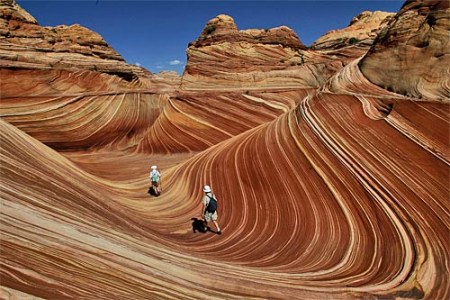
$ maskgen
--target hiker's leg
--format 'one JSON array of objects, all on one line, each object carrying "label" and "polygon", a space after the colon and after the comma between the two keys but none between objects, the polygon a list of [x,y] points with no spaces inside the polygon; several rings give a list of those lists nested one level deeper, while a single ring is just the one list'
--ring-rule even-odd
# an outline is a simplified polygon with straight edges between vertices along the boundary
[{"label": "hiker's leg", "polygon": [[208,221],[212,220],[211,219],[210,215],[208,214],[210,213],[205,212],[205,214],[203,216],[203,222],[205,231],[207,231],[208,227],[207,224],[208,226]]},{"label": "hiker's leg", "polygon": [[219,233],[221,230],[216,220],[213,220],[213,224],[214,223],[216,228]]}]

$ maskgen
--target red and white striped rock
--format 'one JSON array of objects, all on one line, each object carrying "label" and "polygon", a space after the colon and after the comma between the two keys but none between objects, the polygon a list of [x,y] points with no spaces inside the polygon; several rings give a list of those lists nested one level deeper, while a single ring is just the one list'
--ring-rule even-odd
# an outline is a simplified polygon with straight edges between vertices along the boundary
[{"label": "red and white striped rock", "polygon": [[[281,79],[239,81],[240,77],[219,77],[200,67],[194,81],[177,90],[173,76],[161,73],[162,83],[153,77],[130,82],[108,74],[80,69],[76,71],[48,69],[0,70],[0,204],[0,254],[1,298],[86,299],[212,299],[362,299],[381,298],[446,299],[450,297],[449,242],[450,223],[449,204],[449,97],[443,98],[439,91],[428,88],[430,97],[399,94],[371,81],[376,71],[362,68],[367,61],[383,64],[376,44],[363,60],[364,47],[302,52],[308,60],[305,65],[275,73],[277,67],[268,63],[259,72],[270,78],[279,73]],[[191,218],[200,216],[203,184],[211,185],[219,203],[219,220],[223,235],[192,233]],[[162,173],[162,196],[152,199],[147,195],[149,166],[157,164]],[[407,2],[395,19],[414,11],[418,3]],[[416,62],[423,69],[439,69],[435,60]],[[258,56],[240,55],[242,61],[250,60],[249,68],[257,68]],[[423,76],[407,68],[403,76],[405,82]],[[245,51],[263,53],[264,46],[253,44]],[[205,46],[231,56],[222,45]],[[417,28],[403,25],[405,37]],[[205,63],[219,53],[210,51],[203,59]],[[447,79],[443,76],[435,79],[445,89]],[[387,45],[390,52],[405,46],[401,44]],[[386,74],[380,71],[379,79],[387,80]],[[432,42],[425,51],[435,51]],[[280,46],[280,55],[289,51]],[[243,78],[249,74],[236,71]]]}]

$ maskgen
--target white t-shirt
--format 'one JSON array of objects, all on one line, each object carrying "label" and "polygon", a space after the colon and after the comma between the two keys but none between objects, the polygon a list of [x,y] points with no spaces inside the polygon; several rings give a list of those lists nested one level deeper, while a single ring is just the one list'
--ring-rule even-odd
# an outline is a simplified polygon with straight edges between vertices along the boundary
[{"label": "white t-shirt", "polygon": [[156,170],[152,170],[149,175],[150,179],[155,182],[159,182],[160,178],[161,175],[159,171]]},{"label": "white t-shirt", "polygon": [[214,194],[210,193],[212,192],[207,192],[209,193],[206,193],[202,200],[204,205],[206,206],[204,207],[208,206],[210,199],[210,197],[214,198],[217,202],[217,199]]}]

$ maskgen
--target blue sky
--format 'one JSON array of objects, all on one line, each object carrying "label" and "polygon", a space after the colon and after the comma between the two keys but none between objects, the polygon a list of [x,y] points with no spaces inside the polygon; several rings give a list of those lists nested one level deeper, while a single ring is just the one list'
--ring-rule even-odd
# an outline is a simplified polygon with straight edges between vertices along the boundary
[{"label": "blue sky", "polygon": [[285,25],[293,29],[305,45],[309,46],[318,38],[330,30],[346,27],[354,16],[365,10],[373,11],[377,10],[397,12],[405,1],[390,0],[352,1],[267,1],[208,0],[198,1],[127,1],[95,0],[73,1],[64,0],[54,1],[32,0],[16,0],[20,5],[36,18],[40,25],[48,26],[80,24],[100,34],[128,63],[138,64],[155,73],[165,70],[174,70],[181,74],[186,63],[186,49],[189,42],[196,40],[207,22],[219,14],[228,14],[234,19],[238,29],[258,28],[262,29]]}]

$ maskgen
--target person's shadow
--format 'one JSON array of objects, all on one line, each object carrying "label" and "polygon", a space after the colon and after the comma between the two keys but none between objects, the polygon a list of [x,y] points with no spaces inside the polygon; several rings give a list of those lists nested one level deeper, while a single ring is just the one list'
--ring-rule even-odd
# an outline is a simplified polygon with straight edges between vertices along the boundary
[{"label": "person's shadow", "polygon": [[192,229],[195,234],[198,231],[202,233],[207,233],[205,232],[210,231],[210,229],[205,223],[202,219],[195,218],[191,218],[192,222]]},{"label": "person's shadow", "polygon": [[150,188],[149,186],[148,193],[149,194],[152,196],[153,196],[157,197],[161,194],[157,192],[153,186],[151,186]]}]

